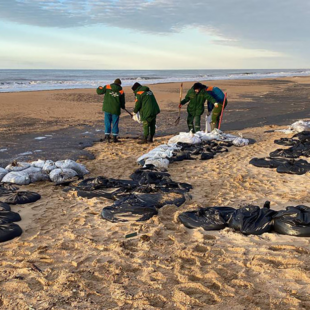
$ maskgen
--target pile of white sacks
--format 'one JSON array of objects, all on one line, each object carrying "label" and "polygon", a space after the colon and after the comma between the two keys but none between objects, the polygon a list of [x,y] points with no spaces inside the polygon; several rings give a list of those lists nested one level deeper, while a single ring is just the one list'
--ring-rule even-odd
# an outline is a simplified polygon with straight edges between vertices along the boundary
[{"label": "pile of white sacks", "polygon": [[276,130],[276,131],[285,133],[286,134],[298,133],[301,132],[306,131],[310,131],[310,121],[306,121],[300,120],[290,125],[288,129],[284,129]]},{"label": "pile of white sacks", "polygon": [[42,181],[51,181],[57,184],[59,184],[71,179],[74,177],[81,177],[90,172],[81,164],[77,163],[72,160],[68,159],[54,162],[50,160],[41,160],[35,161],[31,163],[23,162],[17,162],[15,161],[7,166],[5,169],[0,167],[0,182],[7,183],[11,183],[19,185],[27,185],[31,183]]},{"label": "pile of white sacks", "polygon": [[205,133],[204,131],[200,131],[194,134],[191,132],[182,132],[178,135],[171,138],[168,142],[168,144],[164,144],[157,147],[147,153],[138,158],[137,162],[145,161],[144,167],[149,164],[153,164],[155,167],[167,169],[169,164],[168,158],[170,158],[173,156],[173,152],[181,148],[176,143],[181,142],[191,144],[198,144],[207,141],[215,140],[222,141],[231,141],[234,145],[239,147],[249,145],[249,140],[244,138],[240,135],[239,137],[234,135],[224,133],[218,129],[214,129],[211,133]]}]

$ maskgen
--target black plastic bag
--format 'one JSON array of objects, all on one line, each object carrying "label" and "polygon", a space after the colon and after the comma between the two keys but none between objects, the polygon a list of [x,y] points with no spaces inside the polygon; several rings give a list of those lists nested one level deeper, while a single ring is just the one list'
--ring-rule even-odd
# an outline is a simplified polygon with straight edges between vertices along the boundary
[{"label": "black plastic bag", "polygon": [[12,239],[21,235],[22,234],[22,230],[19,225],[12,223],[8,224],[0,225],[0,242],[3,242],[8,241]]},{"label": "black plastic bag", "polygon": [[88,190],[88,191],[106,188],[118,188],[129,189],[133,189],[138,186],[138,183],[134,181],[130,180],[122,180],[110,178],[107,178],[100,176],[99,177],[86,179],[80,182],[76,187],[77,189],[82,190]]},{"label": "black plastic bag", "polygon": [[16,191],[17,189],[18,191],[18,187],[15,186],[9,183],[0,183],[0,197],[3,196],[10,194]]},{"label": "black plastic bag", "polygon": [[196,211],[189,211],[181,213],[178,218],[183,225],[188,228],[196,228],[201,227],[205,230],[221,230],[227,226],[227,222],[232,214],[235,210],[234,208],[226,207],[209,207],[205,208],[202,208]]},{"label": "black plastic bag", "polygon": [[203,154],[202,152],[200,159],[203,160],[208,160],[214,158],[214,157],[213,153],[209,152],[208,153],[204,152]]},{"label": "black plastic bag", "polygon": [[191,157],[191,153],[189,152],[177,152],[175,153],[174,153],[173,157],[169,158],[169,162],[171,163],[180,161],[189,160],[193,160],[195,159]]},{"label": "black plastic bag", "polygon": [[306,143],[310,142],[310,131],[304,131],[299,133],[298,133],[293,136],[293,138],[298,138],[302,143]]},{"label": "black plastic bag", "polygon": [[20,191],[16,193],[14,193],[12,194],[7,197],[5,201],[6,203],[15,205],[16,204],[23,204],[35,202],[41,198],[41,197],[38,193],[27,191]]},{"label": "black plastic bag", "polygon": [[277,213],[274,217],[274,229],[277,233],[295,236],[306,237],[310,237],[310,208],[306,206],[302,205],[295,206],[297,207],[290,206],[285,209],[287,210],[282,210]]},{"label": "black plastic bag", "polygon": [[168,204],[173,204],[177,206],[178,207],[182,205],[186,200],[184,194],[180,192],[175,192],[169,191],[171,192],[167,192],[147,193],[135,193],[136,198],[137,197],[145,203],[152,206],[155,206],[156,208],[160,208]]},{"label": "black plastic bag", "polygon": [[288,138],[281,138],[277,140],[274,140],[274,143],[279,145],[288,146],[295,146],[300,144],[300,141],[296,139]]},{"label": "black plastic bag", "polygon": [[138,182],[140,185],[143,184],[157,184],[166,179],[171,181],[169,177],[170,177],[170,174],[166,172],[152,171],[140,169],[137,169],[134,173],[130,175],[130,178],[134,181]]},{"label": "black plastic bag", "polygon": [[0,212],[3,211],[11,211],[11,207],[6,203],[0,201]]},{"label": "black plastic bag", "polygon": [[300,154],[300,156],[310,157],[310,145],[308,144],[301,143],[300,145],[293,147],[294,151],[299,154]]},{"label": "black plastic bag", "polygon": [[303,160],[299,160],[295,161],[296,160],[291,160],[284,163],[282,164],[277,167],[277,172],[280,173],[295,174],[300,175],[304,174],[309,171],[310,171],[310,165],[307,161]]},{"label": "black plastic bag", "polygon": [[228,226],[247,235],[253,234],[254,235],[260,235],[271,230],[273,226],[273,217],[277,212],[270,209],[270,203],[266,202],[263,208],[259,208],[258,206],[249,205],[241,208],[235,211],[228,222]]},{"label": "black plastic bag", "polygon": [[103,208],[101,215],[103,219],[113,222],[118,222],[139,221],[145,221],[158,214],[157,209],[153,206],[145,202],[138,198],[134,195],[130,195],[128,196],[116,201],[112,206],[107,207]]},{"label": "black plastic bag", "polygon": [[255,158],[251,159],[249,163],[257,167],[270,168],[276,168],[279,166],[288,162],[288,159],[280,158],[271,158],[265,157],[267,158]]},{"label": "black plastic bag", "polygon": [[[125,193],[127,193],[127,190],[122,188],[101,188],[103,189],[89,190],[81,190],[77,189],[76,194],[79,197],[90,199],[95,198],[104,198],[112,200],[116,200],[117,198]],[[75,189],[70,189],[73,190]]]},{"label": "black plastic bag", "polygon": [[19,214],[15,212],[9,211],[1,211],[0,214],[0,225],[16,222],[21,221],[21,218]]},{"label": "black plastic bag", "polygon": [[282,157],[283,158],[299,158],[297,157],[301,156],[302,152],[297,150],[292,147],[288,149],[278,149],[270,153],[269,156],[272,158]]}]

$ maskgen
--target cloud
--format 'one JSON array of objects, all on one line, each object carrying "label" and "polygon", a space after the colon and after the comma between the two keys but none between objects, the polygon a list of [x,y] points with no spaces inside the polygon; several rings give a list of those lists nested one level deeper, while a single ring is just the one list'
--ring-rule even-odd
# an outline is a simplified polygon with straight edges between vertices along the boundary
[{"label": "cloud", "polygon": [[0,18],[23,24],[62,28],[102,24],[108,26],[112,26],[145,33],[164,34],[179,32],[188,27],[195,27],[221,38],[221,44],[241,45],[244,47],[270,49],[280,51],[294,52],[298,54],[305,54],[310,46],[310,41],[308,32],[310,27],[310,2],[306,0],[284,0],[280,2],[276,0],[193,0],[154,0],[150,1],[142,0],[112,0],[108,1],[90,0],[1,0],[0,7]]}]

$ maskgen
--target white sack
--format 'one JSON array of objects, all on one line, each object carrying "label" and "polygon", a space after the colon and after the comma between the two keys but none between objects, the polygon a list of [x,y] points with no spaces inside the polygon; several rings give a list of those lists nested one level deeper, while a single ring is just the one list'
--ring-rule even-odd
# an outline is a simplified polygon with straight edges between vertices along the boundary
[{"label": "white sack", "polygon": [[44,165],[42,169],[42,170],[48,174],[53,170],[57,168],[55,164],[52,160],[47,160]]},{"label": "white sack", "polygon": [[40,168],[42,169],[45,163],[45,161],[43,160],[39,160],[41,159],[38,160],[31,163],[31,166],[35,167]]},{"label": "white sack", "polygon": [[23,162],[16,162],[14,161],[5,168],[7,170],[10,172],[13,171],[21,171],[26,169],[30,167],[31,165],[29,163]]},{"label": "white sack", "polygon": [[290,129],[293,130],[293,131],[298,133],[304,131],[309,131],[310,129],[310,121],[304,121],[300,120],[294,123],[290,126]]},{"label": "white sack", "polygon": [[2,182],[7,183],[11,183],[19,185],[28,185],[30,182],[30,176],[22,171],[12,171],[5,175],[3,179],[2,178]]},{"label": "white sack", "polygon": [[45,181],[49,180],[49,178],[48,174],[44,173],[41,168],[31,167],[28,168],[22,171],[24,174],[28,175],[29,179],[30,179],[30,183],[33,183],[41,181]]},{"label": "white sack", "polygon": [[173,155],[173,153],[175,150],[182,149],[175,144],[171,144],[173,145],[161,145],[153,149],[149,152],[139,157],[137,161],[140,162],[138,161],[144,160],[150,158],[171,158]]},{"label": "white sack", "polygon": [[241,137],[236,137],[238,138],[235,138],[232,142],[234,145],[239,147],[248,145],[249,144],[249,140],[247,139],[245,139]]},{"label": "white sack", "polygon": [[75,171],[76,171],[79,176],[84,176],[84,175],[89,173],[89,171],[81,164],[79,164],[72,160],[68,159],[67,160],[57,161],[55,164],[57,168],[66,169],[71,169]]},{"label": "white sack", "polygon": [[288,129],[284,129],[274,130],[277,132],[282,132],[286,134],[290,134],[297,133],[304,131],[310,131],[310,121],[306,121],[300,120],[290,125]]},{"label": "white sack", "polygon": [[198,135],[194,134],[190,131],[191,132],[180,132],[180,134],[171,138],[168,142],[168,145],[173,144],[177,144],[175,143],[181,142],[191,144],[197,144],[201,143],[201,140]]},{"label": "white sack", "polygon": [[156,166],[154,167],[168,169],[169,164],[169,160],[168,160],[164,158],[150,158],[146,160],[145,163],[144,168],[147,165],[151,165],[149,164]]},{"label": "white sack", "polygon": [[3,178],[8,172],[9,171],[5,169],[0,167],[0,183]]},{"label": "white sack", "polygon": [[205,125],[206,131],[206,133],[210,133],[211,131],[211,124],[212,120],[212,116],[210,113],[210,115],[205,117],[206,123],[206,127]]},{"label": "white sack", "polygon": [[62,183],[73,178],[73,177],[77,176],[77,172],[71,169],[55,169],[51,171],[49,175],[51,181],[52,181],[57,184],[58,183]]}]

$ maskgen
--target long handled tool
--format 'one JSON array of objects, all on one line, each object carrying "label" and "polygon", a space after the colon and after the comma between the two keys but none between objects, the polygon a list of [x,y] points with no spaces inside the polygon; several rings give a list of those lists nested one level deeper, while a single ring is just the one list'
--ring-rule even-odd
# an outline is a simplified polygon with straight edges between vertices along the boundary
[{"label": "long handled tool", "polygon": [[227,97],[227,93],[226,92],[224,98],[223,102],[221,114],[219,123],[218,128],[219,129],[220,129],[222,121],[224,110],[225,105]]},{"label": "long handled tool", "polygon": [[133,117],[132,113],[130,112],[125,108],[124,110],[132,117]]},{"label": "long handled tool", "polygon": [[180,88],[180,95],[179,108],[178,117],[175,122],[175,126],[177,126],[179,124],[180,120],[181,106],[180,108],[182,98],[183,90],[183,83],[181,83]]}]

